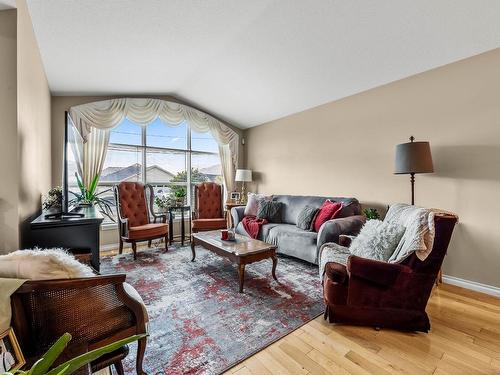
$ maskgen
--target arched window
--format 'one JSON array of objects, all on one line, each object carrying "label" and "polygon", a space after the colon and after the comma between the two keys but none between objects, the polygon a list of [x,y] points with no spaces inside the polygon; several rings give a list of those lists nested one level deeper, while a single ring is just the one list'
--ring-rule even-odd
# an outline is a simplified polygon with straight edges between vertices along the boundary
[{"label": "arched window", "polygon": [[108,148],[98,187],[99,192],[109,190],[102,195],[114,206],[114,197],[110,187],[122,181],[138,181],[153,185],[157,195],[170,195],[174,190],[183,189],[187,192],[187,202],[191,202],[192,208],[194,198],[193,193],[195,184],[205,181],[214,181],[223,184],[221,161],[218,149],[218,144],[210,132],[200,133],[191,130],[187,121],[175,126],[167,124],[158,118],[146,126],[140,126],[125,118],[119,125],[111,130]]}]

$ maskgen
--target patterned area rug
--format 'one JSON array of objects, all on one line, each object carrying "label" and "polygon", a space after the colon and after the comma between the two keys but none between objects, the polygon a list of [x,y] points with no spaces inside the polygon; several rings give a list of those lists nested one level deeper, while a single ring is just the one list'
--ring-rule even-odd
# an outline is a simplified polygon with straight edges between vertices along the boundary
[{"label": "patterned area rug", "polygon": [[[244,294],[238,293],[238,276],[236,267],[227,260],[198,247],[196,262],[191,262],[191,250],[187,247],[171,246],[166,254],[163,249],[139,250],[137,261],[133,260],[132,253],[102,258],[101,274],[126,273],[128,283],[133,285],[144,299],[150,318],[150,335],[146,352],[144,368],[148,374],[217,374],[246,358],[322,313],[323,305],[317,267],[291,258],[280,257],[276,271],[278,282],[272,279],[271,273],[272,263],[271,259],[247,265]],[[135,347],[133,347],[125,365],[127,373],[134,373]]]}]

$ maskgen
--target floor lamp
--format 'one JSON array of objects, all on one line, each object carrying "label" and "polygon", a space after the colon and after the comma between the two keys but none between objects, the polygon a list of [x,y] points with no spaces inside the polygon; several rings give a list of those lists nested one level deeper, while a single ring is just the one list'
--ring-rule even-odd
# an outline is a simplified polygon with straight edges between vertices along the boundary
[{"label": "floor lamp", "polygon": [[411,135],[410,142],[397,145],[396,147],[395,164],[395,174],[410,174],[411,190],[411,204],[415,205],[415,174],[422,173],[430,173],[434,172],[431,151],[429,142],[414,142],[415,138]]}]

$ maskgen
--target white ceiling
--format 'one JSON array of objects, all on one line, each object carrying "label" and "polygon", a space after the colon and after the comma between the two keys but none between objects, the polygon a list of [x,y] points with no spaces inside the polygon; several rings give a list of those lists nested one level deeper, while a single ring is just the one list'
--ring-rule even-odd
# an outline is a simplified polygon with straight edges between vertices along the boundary
[{"label": "white ceiling", "polygon": [[16,0],[0,0],[0,11],[3,10],[16,8]]},{"label": "white ceiling", "polygon": [[140,0],[27,0],[51,90],[56,95],[104,94],[169,94],[185,100],[239,127],[250,127],[477,54],[500,46],[500,0],[287,0]]}]

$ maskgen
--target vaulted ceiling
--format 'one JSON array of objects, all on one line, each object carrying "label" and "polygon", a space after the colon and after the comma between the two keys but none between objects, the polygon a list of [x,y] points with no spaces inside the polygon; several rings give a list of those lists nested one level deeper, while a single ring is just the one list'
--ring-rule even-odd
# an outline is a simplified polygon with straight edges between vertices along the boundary
[{"label": "vaulted ceiling", "polygon": [[16,6],[16,0],[0,0],[0,11],[3,10],[14,9]]},{"label": "vaulted ceiling", "polygon": [[164,0],[27,0],[51,91],[56,95],[135,94],[168,94],[185,100],[239,127],[250,127],[493,49],[500,47],[500,0],[295,0]]}]

